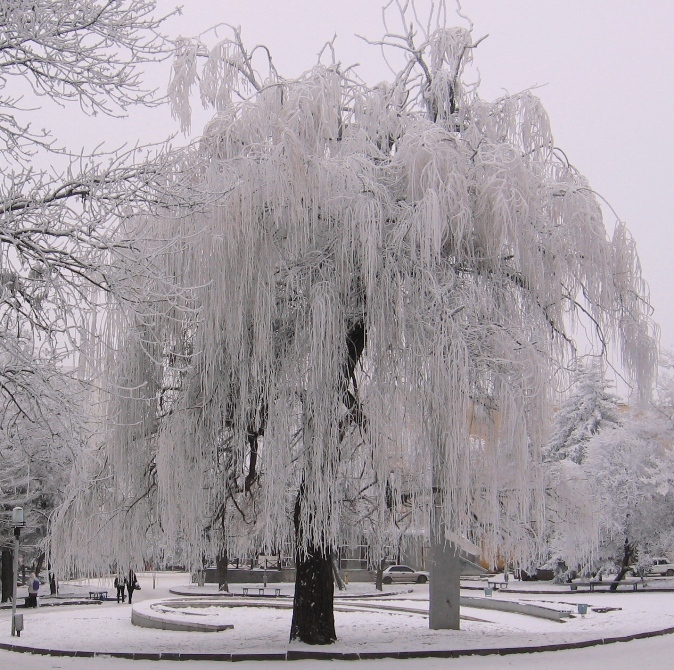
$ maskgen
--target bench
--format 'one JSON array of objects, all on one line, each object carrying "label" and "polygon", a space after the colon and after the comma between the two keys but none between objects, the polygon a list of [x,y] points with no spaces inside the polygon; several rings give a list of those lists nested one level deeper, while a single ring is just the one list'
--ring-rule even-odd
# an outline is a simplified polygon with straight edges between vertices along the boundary
[{"label": "bench", "polygon": [[[258,590],[258,596],[265,596],[265,587],[256,587]],[[248,592],[251,587],[242,587],[242,596],[248,596]],[[274,588],[274,597],[279,597],[281,590],[280,588]]]},{"label": "bench", "polygon": [[105,591],[89,591],[89,599],[94,600],[107,600],[108,590],[103,590]]},{"label": "bench", "polygon": [[[596,588],[603,588],[610,589],[610,587],[616,583],[612,580],[602,581],[596,580],[592,580],[587,582],[574,582],[569,584],[571,590],[574,591],[578,589],[578,587],[589,587],[590,592],[594,592]],[[640,580],[628,581],[622,580],[616,584],[618,588],[623,587],[631,587],[633,591],[637,591],[639,585],[646,586],[646,582]]]},{"label": "bench", "polygon": [[487,580],[488,587],[495,590],[506,589],[508,588],[508,582],[503,580]]},{"label": "bench", "polygon": [[262,587],[242,587],[242,595],[244,596],[248,596],[248,593],[251,588],[257,588],[258,590],[258,595],[263,596],[265,591],[266,590]]}]

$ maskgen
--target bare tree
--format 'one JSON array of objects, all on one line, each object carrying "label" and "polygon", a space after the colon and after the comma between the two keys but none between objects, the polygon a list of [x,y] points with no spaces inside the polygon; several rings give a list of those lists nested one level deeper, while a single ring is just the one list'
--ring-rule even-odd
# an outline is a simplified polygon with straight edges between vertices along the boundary
[{"label": "bare tree", "polygon": [[[0,352],[0,506],[8,517],[16,504],[25,509],[26,527],[23,534],[25,543],[34,548],[32,557],[28,551],[26,560],[36,561],[38,574],[42,566],[39,555],[44,556],[51,512],[62,500],[73,462],[80,453],[89,431],[82,401],[86,390],[77,379],[65,374],[60,359],[46,360],[44,353],[36,350],[34,339],[29,331],[24,338],[14,339],[14,333],[4,332]],[[3,519],[4,530],[2,571],[4,585],[11,584],[11,531]],[[8,592],[3,585],[3,601],[11,596],[11,587]]]},{"label": "bare tree", "polygon": [[[150,0],[60,1],[38,0],[34,2],[3,2],[0,8],[0,166],[0,269],[3,314],[13,313],[14,322],[27,323],[43,331],[67,328],[67,314],[85,300],[87,282],[110,290],[109,258],[104,252],[128,249],[128,243],[119,238],[120,226],[138,204],[151,205],[158,200],[158,188],[172,168],[167,156],[158,156],[148,162],[148,149],[102,150],[91,156],[73,155],[44,126],[44,118],[52,105],[73,106],[76,113],[92,115],[122,115],[132,105],[153,105],[162,102],[155,92],[144,87],[141,77],[144,64],[167,58],[173,47],[158,31],[164,18],[155,16],[156,3]],[[58,313],[43,309],[48,298]]]},{"label": "bare tree", "polygon": [[[36,478],[9,476],[27,460],[46,462],[44,455],[26,455],[25,431],[16,429],[28,426],[47,452],[75,446],[77,433],[62,428],[72,389],[71,377],[89,375],[100,357],[100,343],[96,342],[96,310],[109,299],[136,300],[134,279],[123,269],[129,263],[148,280],[152,277],[165,296],[171,280],[157,275],[144,247],[144,260],[139,265],[136,241],[143,218],[134,217],[141,208],[146,214],[168,204],[193,206],[195,198],[184,199],[185,188],[175,188],[175,177],[185,170],[185,155],[172,153],[168,147],[97,148],[92,154],[74,153],[44,125],[52,109],[60,106],[71,111],[74,126],[82,116],[123,116],[133,106],[161,105],[166,101],[142,81],[144,67],[172,55],[173,45],[158,32],[165,17],[157,14],[155,0],[36,0],[0,2],[0,263],[0,431],[6,467],[0,502],[7,505],[21,497],[35,507]],[[46,515],[64,492],[54,488],[41,512]],[[54,484],[60,480],[56,470],[52,472]]]}]

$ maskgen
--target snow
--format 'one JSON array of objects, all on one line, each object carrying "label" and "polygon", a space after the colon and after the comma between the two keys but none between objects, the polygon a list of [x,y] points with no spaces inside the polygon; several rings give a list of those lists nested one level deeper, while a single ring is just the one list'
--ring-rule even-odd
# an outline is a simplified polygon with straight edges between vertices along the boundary
[{"label": "snow", "polygon": [[[462,621],[462,631],[430,631],[426,614],[428,585],[385,587],[390,595],[373,598],[374,590],[371,584],[349,584],[349,600],[340,600],[335,613],[338,641],[329,651],[379,651],[492,648],[549,644],[619,636],[674,627],[674,592],[572,593],[545,583],[546,594],[526,592],[541,589],[541,584],[515,582],[511,587],[523,592],[494,592],[493,600],[518,600],[560,609],[577,610],[577,603],[589,604],[587,617],[576,616],[563,623],[497,611],[462,607],[462,614],[472,619]],[[283,584],[281,598],[235,600],[237,607],[181,608],[183,619],[192,621],[197,610],[200,620],[234,623],[234,629],[220,632],[200,633],[141,628],[131,624],[131,606],[110,601],[99,605],[47,607],[23,611],[25,628],[19,641],[10,637],[9,610],[0,611],[0,642],[49,649],[119,652],[279,653],[304,645],[288,644],[291,614],[289,595],[293,585]],[[489,657],[452,659],[453,668],[517,667],[556,668],[569,667],[571,658],[591,658],[604,652],[588,649],[529,655],[517,655],[496,659]],[[133,595],[141,609],[162,598],[185,599],[168,590],[199,592],[202,597],[215,592],[213,587],[190,587],[186,574],[158,573],[154,590],[152,574],[139,575],[143,590]],[[5,659],[21,662],[24,668],[116,668],[128,662],[117,659],[86,659],[86,665],[75,665],[80,659],[43,657],[41,666],[34,657],[0,652],[0,667],[7,667]],[[667,667],[658,664],[662,648],[674,650],[674,636],[605,647],[646,647],[659,650],[649,668]],[[402,660],[367,661],[367,667],[381,669],[413,667]],[[439,659],[413,660],[415,669],[441,668]],[[610,664],[617,670],[622,669],[622,650]],[[299,669],[324,666],[297,661],[292,667]],[[88,593],[89,583],[83,582],[70,589]],[[135,670],[158,666],[133,660]],[[621,608],[603,613],[593,612],[592,607]],[[464,589],[461,594],[479,597],[480,591]],[[674,587],[674,580],[663,580],[651,582]],[[543,658],[566,659],[546,666]],[[108,587],[107,582],[97,580],[91,586]],[[209,663],[200,661],[196,667],[207,669]],[[528,665],[530,658],[537,659],[537,665]],[[340,663],[331,662],[331,669]]]}]

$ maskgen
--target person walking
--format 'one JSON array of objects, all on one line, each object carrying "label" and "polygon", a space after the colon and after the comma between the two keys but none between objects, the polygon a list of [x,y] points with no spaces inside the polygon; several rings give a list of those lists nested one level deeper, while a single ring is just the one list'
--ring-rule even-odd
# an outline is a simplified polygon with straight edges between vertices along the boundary
[{"label": "person walking", "polygon": [[35,572],[31,571],[29,575],[28,586],[28,592],[27,607],[37,608],[37,596],[39,591],[40,583],[36,576]]},{"label": "person walking", "polygon": [[114,585],[116,589],[116,593],[117,603],[121,602],[124,603],[126,598],[125,592],[125,588],[127,584],[127,581],[125,577],[124,578],[120,572],[115,576]]},{"label": "person walking", "polygon": [[129,604],[132,604],[132,598],[134,590],[140,590],[140,586],[138,583],[136,575],[132,568],[130,569],[126,580],[126,584],[128,596]]}]

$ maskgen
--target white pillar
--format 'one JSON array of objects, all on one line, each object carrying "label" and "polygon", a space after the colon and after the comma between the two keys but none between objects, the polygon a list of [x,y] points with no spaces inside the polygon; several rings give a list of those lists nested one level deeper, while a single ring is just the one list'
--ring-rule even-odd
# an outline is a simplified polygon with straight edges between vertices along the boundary
[{"label": "white pillar", "polygon": [[461,561],[458,547],[444,537],[444,525],[434,523],[431,544],[430,580],[429,589],[429,628],[433,630],[448,629],[460,630],[460,587]]}]

